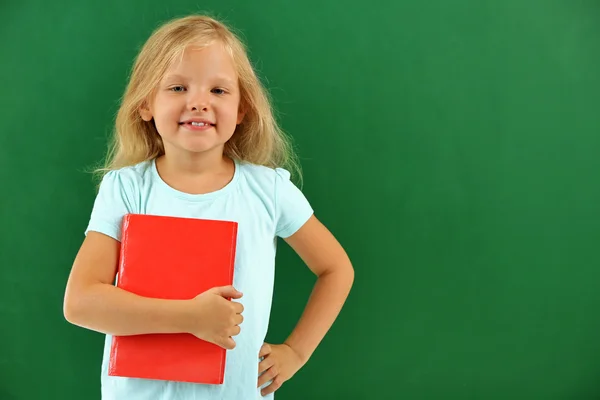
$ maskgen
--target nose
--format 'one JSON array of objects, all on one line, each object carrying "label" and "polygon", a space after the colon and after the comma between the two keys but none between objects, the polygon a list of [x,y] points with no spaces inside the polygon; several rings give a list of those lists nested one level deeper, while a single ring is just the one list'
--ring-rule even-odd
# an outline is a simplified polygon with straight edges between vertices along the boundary
[{"label": "nose", "polygon": [[199,111],[203,112],[208,111],[210,103],[210,98],[208,94],[204,92],[197,92],[190,97],[189,106],[190,111]]}]

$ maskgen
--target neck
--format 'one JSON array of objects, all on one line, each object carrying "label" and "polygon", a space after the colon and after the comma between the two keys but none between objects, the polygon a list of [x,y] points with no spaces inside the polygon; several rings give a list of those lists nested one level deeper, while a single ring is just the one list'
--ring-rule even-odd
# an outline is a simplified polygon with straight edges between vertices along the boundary
[{"label": "neck", "polygon": [[186,154],[166,154],[157,158],[157,164],[166,172],[182,177],[192,178],[198,176],[209,174],[219,173],[230,166],[231,160],[221,152],[208,152],[210,153]]},{"label": "neck", "polygon": [[214,152],[211,154],[197,154],[183,155],[168,153],[156,159],[156,167],[160,176],[167,184],[176,189],[187,193],[196,194],[208,193],[222,188],[231,180],[235,171],[234,161],[219,152]]}]

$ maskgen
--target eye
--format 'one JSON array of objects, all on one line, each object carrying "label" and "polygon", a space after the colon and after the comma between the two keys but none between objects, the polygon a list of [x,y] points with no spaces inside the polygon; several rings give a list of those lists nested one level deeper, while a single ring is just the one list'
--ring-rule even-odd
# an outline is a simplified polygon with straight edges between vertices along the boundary
[{"label": "eye", "polygon": [[[179,85],[180,86],[176,86],[169,88],[169,91],[176,92],[181,92],[185,90],[185,88],[183,86]],[[182,89],[180,90],[175,90],[177,89]]]},{"label": "eye", "polygon": [[227,92],[223,89],[219,88],[216,88],[211,91],[214,93],[220,95],[224,94]]}]

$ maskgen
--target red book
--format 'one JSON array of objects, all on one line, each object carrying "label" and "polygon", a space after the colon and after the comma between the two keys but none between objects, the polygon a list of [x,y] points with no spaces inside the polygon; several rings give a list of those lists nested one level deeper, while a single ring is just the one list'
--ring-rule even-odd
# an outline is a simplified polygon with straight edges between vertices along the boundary
[{"label": "red book", "polygon": [[[125,290],[146,297],[169,299],[191,299],[212,287],[232,285],[238,226],[236,222],[138,214],[127,214],[122,220],[122,236],[116,286]],[[223,384],[226,350],[214,344],[202,340],[190,334],[150,334],[113,337],[109,363],[108,374],[112,376],[166,380],[210,384]]]}]

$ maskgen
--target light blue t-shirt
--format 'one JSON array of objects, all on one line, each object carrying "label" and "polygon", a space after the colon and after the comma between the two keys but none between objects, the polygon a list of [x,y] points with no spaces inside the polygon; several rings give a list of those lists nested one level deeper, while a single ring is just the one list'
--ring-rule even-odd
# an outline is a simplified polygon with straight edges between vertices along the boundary
[{"label": "light blue t-shirt", "polygon": [[285,238],[293,234],[309,219],[313,211],[305,196],[290,180],[289,171],[280,168],[276,169],[235,161],[235,172],[231,181],[222,189],[207,194],[193,195],[176,190],[164,182],[158,173],[154,159],[136,165],[109,172],[104,177],[94,204],[86,234],[90,230],[100,232],[119,240],[121,236],[120,226],[123,215],[133,213],[238,221],[238,236],[234,272],[234,287],[244,293],[239,301],[244,307],[241,333],[234,337],[236,348],[227,351],[224,383],[220,385],[209,385],[107,376],[107,371],[112,335],[106,335],[101,373],[102,400],[240,400],[273,398],[273,394],[262,398],[257,387],[259,352],[267,333],[272,300],[277,237]]}]

